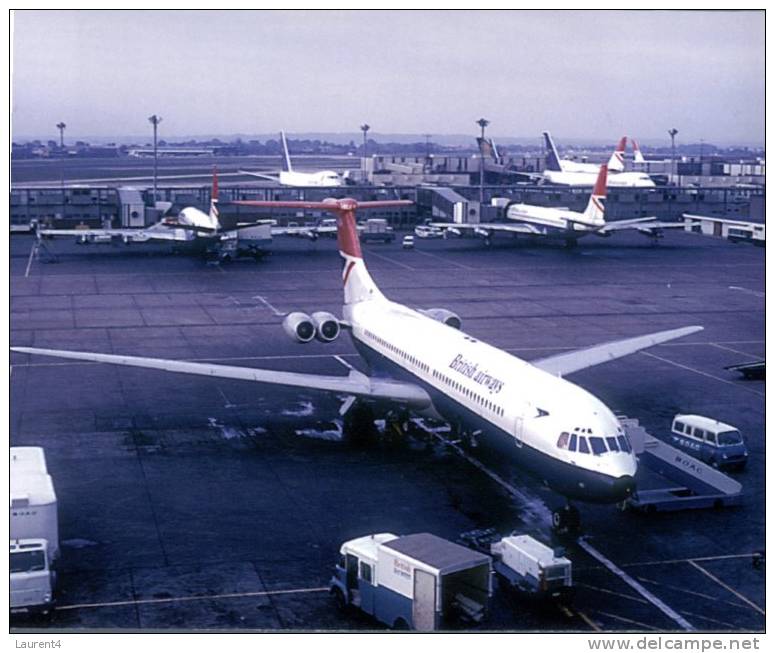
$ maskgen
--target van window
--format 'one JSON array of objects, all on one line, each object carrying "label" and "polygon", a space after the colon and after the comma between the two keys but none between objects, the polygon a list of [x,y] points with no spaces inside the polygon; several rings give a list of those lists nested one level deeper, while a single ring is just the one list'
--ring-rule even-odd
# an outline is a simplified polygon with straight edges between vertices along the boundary
[{"label": "van window", "polygon": [[716,434],[712,432],[709,431],[705,431],[705,438],[706,442],[715,446],[717,441],[716,438]]},{"label": "van window", "polygon": [[694,437],[700,439],[704,439],[706,435],[706,433],[703,429],[696,427],[693,428],[693,433]]},{"label": "van window", "polygon": [[675,424],[674,430],[678,431],[679,432],[684,432],[684,425],[682,422],[676,421]]},{"label": "van window", "polygon": [[718,446],[726,446],[742,444],[742,437],[739,431],[735,430],[730,430],[718,434]]}]

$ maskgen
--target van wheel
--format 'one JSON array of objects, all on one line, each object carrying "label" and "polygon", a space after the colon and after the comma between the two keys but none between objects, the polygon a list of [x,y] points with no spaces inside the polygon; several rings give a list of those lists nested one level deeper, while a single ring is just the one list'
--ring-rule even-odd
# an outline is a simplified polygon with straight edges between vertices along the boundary
[{"label": "van wheel", "polygon": [[409,627],[408,623],[402,618],[398,618],[393,625],[393,630],[402,631],[408,631]]},{"label": "van wheel", "polygon": [[339,612],[345,612],[347,607],[347,603],[345,599],[344,595],[340,589],[335,587],[331,591],[330,593],[336,607]]}]

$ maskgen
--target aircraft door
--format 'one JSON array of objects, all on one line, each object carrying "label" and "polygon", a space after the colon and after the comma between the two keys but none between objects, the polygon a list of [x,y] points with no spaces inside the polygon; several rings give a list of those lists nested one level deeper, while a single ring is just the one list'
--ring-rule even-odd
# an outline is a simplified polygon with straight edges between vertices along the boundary
[{"label": "aircraft door", "polygon": [[517,447],[522,447],[523,423],[523,419],[521,415],[517,415],[515,419],[514,430],[515,443]]},{"label": "aircraft door", "polygon": [[414,569],[414,580],[412,614],[413,626],[415,630],[422,631],[431,631],[435,630],[436,624],[436,579],[434,575],[419,569]]}]

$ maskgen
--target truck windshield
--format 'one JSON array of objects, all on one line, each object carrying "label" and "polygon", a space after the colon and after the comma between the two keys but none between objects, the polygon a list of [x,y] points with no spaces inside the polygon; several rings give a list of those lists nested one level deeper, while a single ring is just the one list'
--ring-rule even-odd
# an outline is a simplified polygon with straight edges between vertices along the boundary
[{"label": "truck windshield", "polygon": [[45,553],[41,550],[35,551],[19,551],[10,553],[10,561],[11,573],[18,573],[25,572],[40,571],[45,569]]},{"label": "truck windshield", "polygon": [[734,430],[723,432],[718,434],[718,446],[727,446],[741,444],[742,442],[742,437],[739,431]]}]

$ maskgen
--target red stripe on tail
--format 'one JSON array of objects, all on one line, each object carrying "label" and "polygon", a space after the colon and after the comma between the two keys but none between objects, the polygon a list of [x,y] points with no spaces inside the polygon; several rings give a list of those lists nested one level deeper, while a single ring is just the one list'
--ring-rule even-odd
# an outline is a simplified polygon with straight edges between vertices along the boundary
[{"label": "red stripe on tail", "polygon": [[607,173],[607,165],[602,165],[599,172],[595,186],[593,192],[593,196],[606,197]]},{"label": "red stripe on tail", "polygon": [[623,152],[627,149],[626,148],[627,137],[625,136],[621,138],[617,147],[616,152]]},{"label": "red stripe on tail", "polygon": [[337,239],[339,251],[350,257],[362,258],[362,254],[356,224],[354,209],[337,211]]}]

